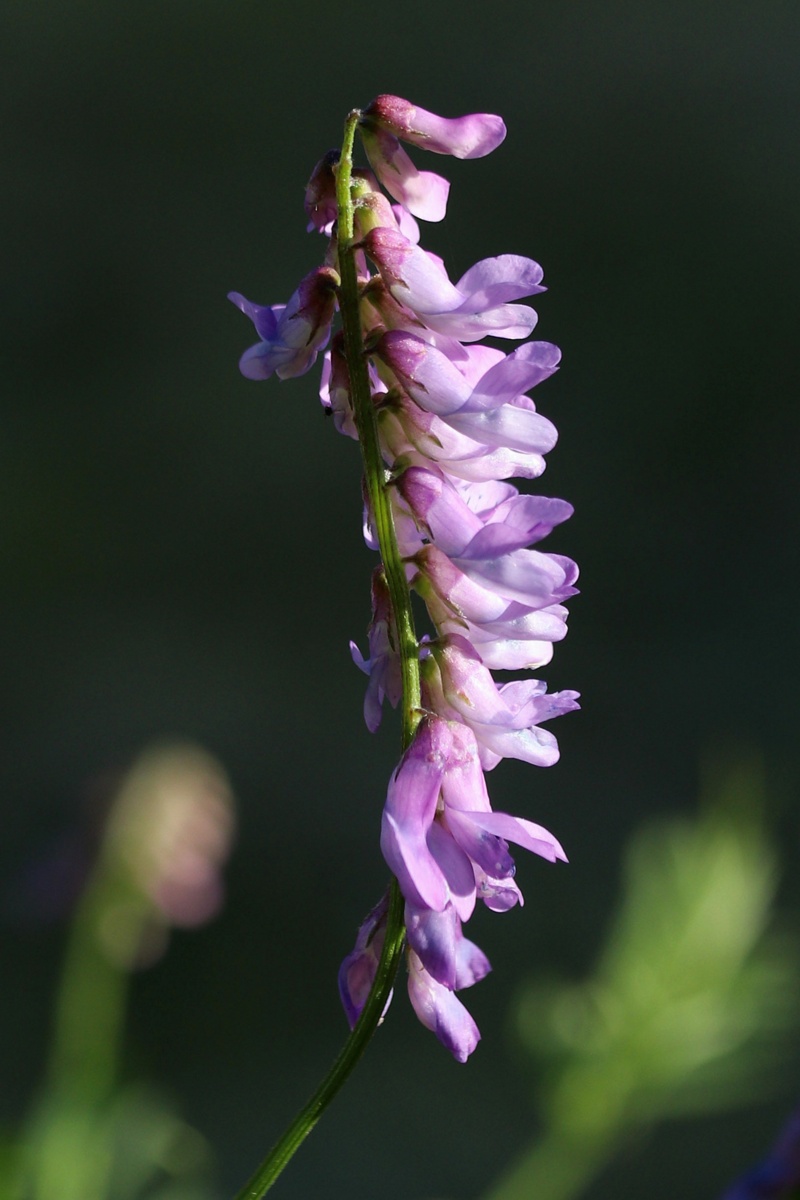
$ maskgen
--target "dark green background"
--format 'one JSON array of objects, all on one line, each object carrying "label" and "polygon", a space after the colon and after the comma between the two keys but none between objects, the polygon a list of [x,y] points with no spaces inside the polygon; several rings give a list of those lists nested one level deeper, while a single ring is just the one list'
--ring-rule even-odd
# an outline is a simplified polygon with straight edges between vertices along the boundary
[{"label": "dark green background", "polygon": [[[396,752],[396,723],[372,739],[361,724],[362,680],[348,660],[347,639],[365,640],[371,560],[361,541],[357,450],[322,419],[316,373],[285,384],[244,382],[235,366],[253,331],[224,297],[231,287],[264,304],[284,300],[321,255],[323,241],[304,232],[303,186],[316,160],[338,141],[345,112],[387,90],[448,116],[481,109],[503,114],[510,136],[492,158],[470,163],[414,156],[453,180],[448,221],[424,233],[456,277],[481,256],[528,253],[546,268],[538,334],[562,346],[564,367],[536,398],[562,432],[542,487],[575,503],[576,515],[550,542],[581,562],[584,588],[547,680],[583,691],[584,711],[557,723],[564,760],[549,773],[506,762],[490,777],[494,805],[542,821],[565,842],[569,868],[520,861],[525,910],[478,916],[472,928],[496,969],[467,999],[485,1037],[471,1064],[460,1068],[414,1020],[402,993],[360,1070],[274,1195],[359,1200],[476,1196],[534,1127],[505,1018],[517,982],[532,970],[586,970],[615,894],[620,845],[646,815],[692,807],[702,752],[720,744],[762,746],[786,814],[796,784],[798,352],[800,13],[796,0],[504,3],[371,5],[6,0],[0,10],[3,287],[0,458],[3,872],[6,906],[0,1014],[0,1118],[14,1120],[30,1096],[40,1068],[63,931],[19,918],[18,873],[78,820],[87,782],[165,733],[195,737],[222,758],[240,800],[240,832],[224,915],[203,933],[177,936],[166,960],[134,982],[131,1066],[159,1077],[218,1150],[221,1195],[237,1187],[335,1052],[343,1035],[334,972],[386,877],[377,845],[380,804]],[[711,1197],[766,1144],[780,1105],[731,1118],[672,1128],[613,1168],[591,1196],[659,1200]],[[788,858],[796,853],[796,821],[784,819]]]}]

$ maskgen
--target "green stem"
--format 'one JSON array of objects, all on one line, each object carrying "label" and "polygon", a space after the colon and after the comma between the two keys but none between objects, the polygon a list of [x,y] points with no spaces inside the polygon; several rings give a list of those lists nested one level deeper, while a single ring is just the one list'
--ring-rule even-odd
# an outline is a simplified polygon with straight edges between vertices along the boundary
[{"label": "green stem", "polygon": [[56,1006],[55,1030],[49,1065],[49,1088],[57,1093],[71,1095],[75,1101],[102,1104],[115,1085],[121,1046],[128,978],[124,967],[111,961],[99,943],[98,928],[103,918],[120,902],[128,900],[127,892],[101,862],[80,903],[72,923]]},{"label": "green stem", "polygon": [[364,1008],[358,1021],[330,1070],[315,1093],[298,1114],[235,1200],[259,1200],[271,1187],[345,1082],[359,1060],[381,1019],[404,944],[403,901],[395,880],[391,887],[386,937],[375,980]]},{"label": "green stem", "polygon": [[[402,747],[408,748],[421,715],[421,701],[418,648],[405,569],[399,551],[388,490],[388,479],[381,454],[375,411],[371,395],[361,327],[357,273],[354,248],[354,204],[352,190],[352,149],[360,112],[354,111],[347,117],[342,153],[337,173],[337,232],[340,284],[339,299],[352,402],[361,446],[367,490],[396,623],[403,690],[402,713]],[[334,1063],[314,1095],[301,1110],[235,1200],[259,1200],[268,1191],[354,1069],[384,1014],[404,945],[404,902],[396,880],[392,879],[385,938],[375,980],[358,1021]]]},{"label": "green stem", "polygon": [[56,1005],[54,1030],[45,1087],[35,1114],[28,1122],[19,1169],[19,1194],[40,1200],[57,1195],[65,1200],[99,1200],[108,1194],[113,1160],[113,1131],[107,1117],[108,1105],[117,1086],[129,976],[123,962],[113,962],[101,943],[102,924],[120,910],[131,916],[131,945],[137,945],[150,908],[131,889],[130,885],[102,856],[73,918]]},{"label": "green stem", "polygon": [[421,704],[418,647],[405,568],[399,552],[387,484],[387,475],[380,447],[375,410],[371,395],[367,363],[363,346],[356,264],[353,248],[354,210],[352,195],[352,145],[359,112],[350,113],[345,126],[345,137],[337,174],[337,197],[339,217],[337,231],[339,267],[341,282],[339,299],[352,402],[362,453],[367,491],[396,622],[403,688],[402,743],[404,749],[409,745],[421,715]]}]

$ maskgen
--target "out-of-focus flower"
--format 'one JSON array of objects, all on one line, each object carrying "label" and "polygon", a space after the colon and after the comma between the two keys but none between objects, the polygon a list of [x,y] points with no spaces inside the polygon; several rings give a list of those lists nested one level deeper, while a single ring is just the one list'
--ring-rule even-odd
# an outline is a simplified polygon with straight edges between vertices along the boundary
[{"label": "out-of-focus flower", "polygon": [[152,958],[168,926],[195,927],[209,920],[220,908],[224,895],[221,869],[228,856],[234,829],[233,796],[226,776],[218,761],[197,746],[173,743],[144,752],[125,778],[110,813],[102,854],[106,869],[128,879],[131,905],[138,909],[137,896],[147,904],[143,932],[136,933],[140,921],[127,919],[134,912],[123,901],[106,914],[101,931],[104,943],[114,957]]}]

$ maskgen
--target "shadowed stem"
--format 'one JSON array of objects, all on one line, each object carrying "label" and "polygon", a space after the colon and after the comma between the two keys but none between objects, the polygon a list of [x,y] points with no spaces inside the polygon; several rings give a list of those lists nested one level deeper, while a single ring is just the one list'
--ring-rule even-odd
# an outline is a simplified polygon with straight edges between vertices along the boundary
[{"label": "shadowed stem", "polygon": [[327,1075],[313,1096],[298,1113],[283,1135],[245,1186],[234,1200],[259,1200],[271,1187],[345,1082],[359,1060],[381,1019],[404,944],[403,899],[394,879],[391,886],[386,936],[376,977],[361,1016]]},{"label": "shadowed stem", "polygon": [[[347,118],[342,152],[337,172],[337,236],[340,279],[339,299],[351,397],[362,453],[367,493],[392,604],[397,632],[403,690],[402,707],[402,749],[409,745],[421,715],[418,646],[404,566],[399,553],[389,497],[387,474],[382,458],[362,336],[354,245],[354,206],[352,184],[352,153],[354,137],[360,113],[354,110]],[[404,946],[403,899],[395,879],[391,880],[386,932],[376,976],[361,1015],[334,1064],[311,1099],[304,1106],[235,1200],[259,1200],[270,1188],[356,1066],[383,1015]]]},{"label": "shadowed stem", "polygon": [[351,396],[364,464],[364,473],[372,518],[378,539],[396,624],[403,690],[402,707],[402,749],[409,745],[421,715],[418,643],[414,627],[410,596],[404,565],[399,553],[387,485],[387,474],[380,448],[374,404],[372,399],[361,328],[357,271],[353,246],[354,208],[351,182],[353,137],[360,113],[350,113],[345,126],[345,137],[337,174],[338,227],[337,232],[339,266],[341,285],[339,298]]}]

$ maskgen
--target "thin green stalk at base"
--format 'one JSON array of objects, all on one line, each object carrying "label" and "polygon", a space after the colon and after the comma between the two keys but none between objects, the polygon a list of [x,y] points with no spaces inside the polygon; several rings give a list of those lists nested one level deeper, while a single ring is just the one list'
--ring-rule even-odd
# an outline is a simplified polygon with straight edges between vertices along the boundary
[{"label": "thin green stalk at base", "polygon": [[[347,118],[342,152],[337,171],[337,237],[340,280],[339,300],[351,397],[362,454],[366,486],[397,629],[402,686],[402,749],[408,748],[421,715],[421,695],[419,669],[419,646],[414,627],[409,589],[397,542],[363,345],[357,273],[353,244],[354,226],[354,204],[352,192],[352,152],[354,137],[360,114],[355,110]],[[357,1064],[384,1014],[405,943],[404,902],[396,880],[391,880],[385,938],[376,975],[362,1013],[329,1073],[234,1200],[261,1200],[303,1142]]]},{"label": "thin green stalk at base", "polygon": [[375,981],[359,1020],[327,1075],[315,1093],[298,1114],[235,1200],[259,1200],[271,1187],[345,1082],[362,1055],[382,1017],[404,946],[403,901],[395,880],[391,885],[386,937]]},{"label": "thin green stalk at base", "polygon": [[345,137],[337,174],[338,229],[337,236],[341,285],[339,299],[351,397],[364,465],[364,474],[372,518],[379,544],[397,629],[402,687],[402,747],[407,749],[421,716],[421,699],[419,665],[419,646],[415,631],[409,590],[404,564],[399,552],[387,484],[387,475],[380,446],[375,409],[371,393],[367,363],[363,346],[356,264],[353,248],[354,212],[351,183],[352,177],[352,145],[360,113],[350,113],[345,126]]}]

